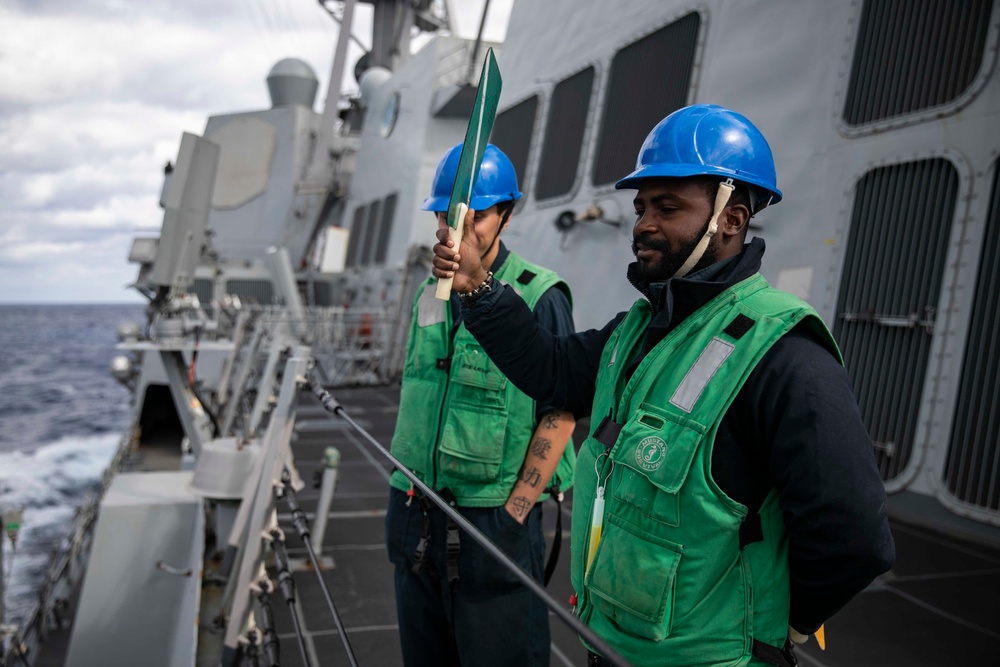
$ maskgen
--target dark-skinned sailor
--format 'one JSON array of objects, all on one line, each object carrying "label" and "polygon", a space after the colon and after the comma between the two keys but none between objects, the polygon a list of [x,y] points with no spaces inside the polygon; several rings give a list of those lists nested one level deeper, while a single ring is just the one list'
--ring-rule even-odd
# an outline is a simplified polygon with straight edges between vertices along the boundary
[{"label": "dark-skinned sailor", "polygon": [[[592,418],[592,431],[579,452],[572,523],[571,575],[580,619],[636,666],[793,665],[793,643],[810,634],[895,561],[883,490],[870,443],[835,342],[820,316],[806,302],[771,287],[759,272],[765,245],[760,238],[745,242],[750,217],[781,200],[771,151],[763,135],[745,116],[715,105],[701,104],[677,110],[654,127],[639,152],[636,169],[615,187],[635,190],[634,256],[626,275],[642,297],[602,328],[560,337],[539,329],[515,291],[491,280],[476,254],[477,230],[468,231],[458,249],[443,233],[434,249],[435,276],[454,276],[454,289],[480,295],[463,303],[465,325],[506,376],[538,401]],[[591,652],[590,665],[608,664],[604,658]]]}]

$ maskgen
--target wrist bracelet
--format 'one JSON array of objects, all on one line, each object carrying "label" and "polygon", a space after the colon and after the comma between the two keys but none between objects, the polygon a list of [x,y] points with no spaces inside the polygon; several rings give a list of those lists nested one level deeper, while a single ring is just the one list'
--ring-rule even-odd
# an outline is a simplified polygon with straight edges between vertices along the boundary
[{"label": "wrist bracelet", "polygon": [[477,287],[471,291],[466,293],[460,293],[459,297],[463,305],[467,307],[471,307],[484,295],[492,291],[493,285],[493,274],[490,270],[482,283]]}]

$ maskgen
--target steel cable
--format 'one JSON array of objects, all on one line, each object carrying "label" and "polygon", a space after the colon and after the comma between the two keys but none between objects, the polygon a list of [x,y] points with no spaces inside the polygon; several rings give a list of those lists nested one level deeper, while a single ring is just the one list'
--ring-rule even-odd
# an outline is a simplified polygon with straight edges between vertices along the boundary
[{"label": "steel cable", "polygon": [[346,631],[322,574],[318,560],[310,540],[310,532],[307,519],[298,502],[289,480],[287,468],[283,476],[285,497],[296,529],[305,546],[322,591],[332,614],[337,630],[341,637],[350,663],[352,667],[359,667],[355,656]]},{"label": "steel cable", "polygon": [[279,587],[288,606],[294,630],[299,646],[303,663],[307,667],[311,665],[308,657],[303,634],[295,605],[295,588],[294,579],[290,571],[287,553],[280,532],[275,531],[272,535],[271,547],[275,557]]}]

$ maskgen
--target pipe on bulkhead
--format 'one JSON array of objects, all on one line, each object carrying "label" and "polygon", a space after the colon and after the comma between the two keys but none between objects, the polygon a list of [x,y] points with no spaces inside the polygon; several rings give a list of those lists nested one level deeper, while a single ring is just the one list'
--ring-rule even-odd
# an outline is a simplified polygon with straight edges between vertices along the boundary
[{"label": "pipe on bulkhead", "polygon": [[283,247],[279,248],[272,247],[268,250],[266,259],[277,289],[283,300],[290,317],[292,329],[301,341],[306,341],[308,332],[305,325],[303,308],[298,290],[296,280],[291,265],[287,249]]}]

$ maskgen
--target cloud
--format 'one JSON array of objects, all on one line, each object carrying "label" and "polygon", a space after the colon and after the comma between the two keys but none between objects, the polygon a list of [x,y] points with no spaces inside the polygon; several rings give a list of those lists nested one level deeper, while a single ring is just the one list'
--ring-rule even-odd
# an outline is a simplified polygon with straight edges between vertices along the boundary
[{"label": "cloud", "polygon": [[50,302],[59,303],[141,301],[137,293],[126,291],[125,287],[134,280],[138,267],[125,262],[132,234],[114,233],[86,241],[48,241],[30,240],[9,248],[5,242],[0,253],[0,286],[7,288],[5,302],[22,303],[35,303]]},{"label": "cloud", "polygon": [[163,216],[158,204],[164,163],[175,159],[182,131],[202,134],[208,115],[269,106],[265,77],[274,62],[291,54],[310,62],[321,79],[329,69],[338,28],[318,5],[232,0],[135,3],[111,0],[6,0],[0,7],[0,157],[0,302],[97,300],[102,301],[136,300],[122,288],[134,278],[136,268],[125,261],[134,231],[158,231]]},{"label": "cloud", "polygon": [[[272,65],[283,57],[299,57],[312,65],[320,80],[317,108],[322,106],[339,27],[317,3],[282,0],[149,0],[0,0],[0,191],[0,303],[139,300],[121,288],[134,279],[136,267],[125,262],[134,232],[157,232],[163,216],[158,204],[164,163],[176,158],[182,132],[202,133],[209,115],[269,107],[265,78]],[[482,3],[449,2],[459,36],[476,36]],[[501,40],[512,0],[493,0],[484,39]],[[371,41],[372,6],[358,3],[353,32],[367,45]],[[356,90],[352,68],[362,50],[352,41],[342,89]]]},{"label": "cloud", "polygon": [[[216,6],[215,16],[193,20],[183,14],[165,16],[155,11],[162,3],[130,3],[130,9],[117,13],[29,15],[0,10],[4,44],[0,53],[0,112],[22,111],[42,105],[63,103],[84,104],[100,101],[135,102],[172,109],[236,109],[264,107],[268,102],[263,78],[273,62],[289,54],[304,57],[323,73],[327,72],[338,29],[319,7],[314,7],[310,21],[301,18],[280,33],[252,22],[247,15],[257,3],[227,3]],[[226,15],[220,15],[222,7],[232,8]],[[199,7],[219,3],[199,3]]]}]

